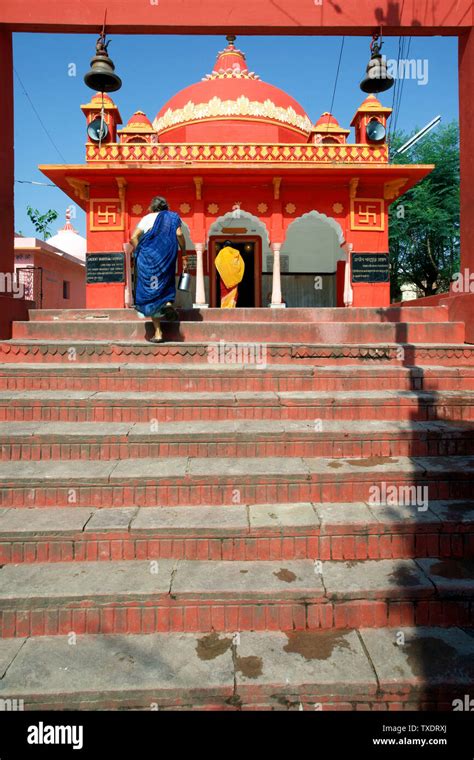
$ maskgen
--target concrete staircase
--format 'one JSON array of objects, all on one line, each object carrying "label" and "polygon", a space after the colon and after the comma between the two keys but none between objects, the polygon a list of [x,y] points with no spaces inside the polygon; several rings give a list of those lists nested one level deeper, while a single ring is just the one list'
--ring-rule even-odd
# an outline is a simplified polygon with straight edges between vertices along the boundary
[{"label": "concrete staircase", "polygon": [[209,310],[182,312],[180,324],[164,326],[170,342],[158,346],[145,342],[151,326],[129,310],[79,311],[32,311],[28,323],[15,323],[12,341],[0,343],[0,626],[0,699],[23,699],[26,708],[239,709],[452,709],[452,699],[463,699],[474,678],[474,346],[464,344],[464,323],[449,323],[445,307],[372,309]]}]

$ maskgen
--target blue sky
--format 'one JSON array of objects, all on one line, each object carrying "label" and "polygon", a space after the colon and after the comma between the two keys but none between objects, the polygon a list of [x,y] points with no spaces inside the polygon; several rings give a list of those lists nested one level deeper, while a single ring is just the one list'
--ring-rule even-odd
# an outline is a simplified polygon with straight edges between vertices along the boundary
[{"label": "blue sky", "polygon": [[[83,78],[95,49],[95,35],[14,34],[14,65],[30,98],[57,147],[53,146],[40,124],[19,82],[15,76],[15,156],[17,180],[49,182],[36,167],[43,163],[80,163],[84,162],[85,120],[79,106],[88,101],[92,92],[84,85]],[[124,86],[113,95],[124,121],[137,109],[144,110],[151,120],[173,94],[211,71],[218,51],[225,47],[225,39],[220,36],[112,36],[109,51]],[[246,53],[249,67],[267,81],[291,93],[302,105],[313,120],[330,108],[341,42],[338,37],[240,37],[236,45]],[[397,127],[410,134],[440,113],[444,123],[458,118],[457,59],[457,41],[454,37],[412,38],[409,57],[428,62],[428,84],[422,85],[411,79],[405,80]],[[348,126],[357,107],[365,96],[358,87],[370,54],[368,37],[346,38],[334,104],[333,113],[343,126]],[[15,182],[15,229],[26,235],[34,235],[34,230],[26,214],[27,204],[44,211],[54,207],[61,216],[52,228],[53,234],[60,225],[70,201],[59,189]],[[388,59],[397,59],[399,38],[386,38],[383,51]],[[85,214],[79,208],[74,224],[85,235]],[[384,105],[392,106],[392,90],[380,96]],[[77,76],[69,76],[70,64],[76,64]]]}]

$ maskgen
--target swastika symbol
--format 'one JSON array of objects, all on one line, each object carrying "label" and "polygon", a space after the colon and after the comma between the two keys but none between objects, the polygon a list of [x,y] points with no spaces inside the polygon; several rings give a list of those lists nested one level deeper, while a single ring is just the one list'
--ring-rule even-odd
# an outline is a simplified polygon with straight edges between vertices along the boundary
[{"label": "swastika symbol", "polygon": [[[359,205],[357,213],[358,217],[358,224],[366,224],[370,226],[377,224],[377,206],[368,204],[364,207],[361,205]],[[373,211],[370,210],[373,209]]]},{"label": "swastika symbol", "polygon": [[107,224],[107,225],[111,223],[115,225],[117,218],[117,209],[116,205],[107,204],[104,208],[99,206],[97,210],[97,223],[100,224]]}]

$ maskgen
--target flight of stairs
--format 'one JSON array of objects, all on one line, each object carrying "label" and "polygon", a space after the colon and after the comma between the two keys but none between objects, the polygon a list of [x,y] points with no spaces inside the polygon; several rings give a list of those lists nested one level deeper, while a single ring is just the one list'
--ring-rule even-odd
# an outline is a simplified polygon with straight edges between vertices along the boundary
[{"label": "flight of stairs", "polygon": [[451,709],[453,699],[463,699],[474,679],[474,346],[464,343],[464,324],[449,322],[445,307],[383,309],[254,309],[182,311],[180,324],[164,324],[167,344],[148,344],[152,326],[129,310],[30,312],[30,322],[14,324],[13,340],[0,343],[0,699],[22,699],[26,709],[348,709],[352,710]]}]

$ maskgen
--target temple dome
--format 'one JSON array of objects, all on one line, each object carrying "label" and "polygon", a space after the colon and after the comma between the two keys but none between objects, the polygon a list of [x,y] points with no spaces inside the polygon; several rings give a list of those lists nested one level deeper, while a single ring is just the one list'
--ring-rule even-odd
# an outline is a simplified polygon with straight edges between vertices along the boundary
[{"label": "temple dome", "polygon": [[74,227],[71,222],[71,212],[69,208],[66,211],[66,223],[56,234],[48,239],[48,244],[85,262],[86,257],[87,243],[86,238],[82,237]]},{"label": "temple dome", "polygon": [[201,81],[182,90],[169,100],[158,113],[153,125],[159,133],[160,142],[171,143],[214,142],[307,143],[313,124],[300,104],[283,90],[264,82],[253,72],[249,71],[244,53],[234,46],[235,37],[229,36],[227,48],[219,53],[213,71]]},{"label": "temple dome", "polygon": [[351,130],[342,128],[338,121],[331,113],[326,111],[321,116],[315,123],[313,130],[314,135],[319,138],[318,142],[325,143],[345,143]]},{"label": "temple dome", "polygon": [[118,131],[122,142],[155,142],[156,136],[156,132],[146,114],[142,111],[136,111],[132,115],[124,128]]},{"label": "temple dome", "polygon": [[122,132],[128,131],[141,132],[149,132],[154,130],[150,121],[144,112],[139,110],[135,112],[130,118]]},{"label": "temple dome", "polygon": [[315,127],[319,127],[322,126],[331,128],[335,127],[339,128],[340,126],[338,121],[333,115],[328,112],[324,112],[319,119],[315,122]]}]

